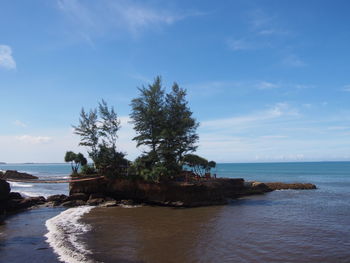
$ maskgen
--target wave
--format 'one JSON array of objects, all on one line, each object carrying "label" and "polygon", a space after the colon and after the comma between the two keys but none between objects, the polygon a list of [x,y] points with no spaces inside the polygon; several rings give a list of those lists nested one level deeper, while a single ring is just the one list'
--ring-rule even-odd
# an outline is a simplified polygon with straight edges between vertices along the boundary
[{"label": "wave", "polygon": [[20,183],[14,182],[9,182],[12,187],[33,187],[33,185],[31,184]]},{"label": "wave", "polygon": [[46,228],[48,229],[48,233],[44,236],[47,238],[46,242],[51,246],[56,254],[58,254],[60,260],[67,263],[77,263],[81,262],[90,263],[95,262],[88,258],[93,253],[88,250],[84,244],[78,241],[79,236],[89,231],[91,227],[78,221],[84,214],[89,212],[93,207],[89,206],[80,206],[82,207],[72,208],[64,211],[58,215],[46,221]]},{"label": "wave", "polygon": [[22,196],[22,197],[26,198],[27,197],[33,197],[44,196],[46,198],[50,195],[38,192],[34,192],[22,191],[18,191]]}]

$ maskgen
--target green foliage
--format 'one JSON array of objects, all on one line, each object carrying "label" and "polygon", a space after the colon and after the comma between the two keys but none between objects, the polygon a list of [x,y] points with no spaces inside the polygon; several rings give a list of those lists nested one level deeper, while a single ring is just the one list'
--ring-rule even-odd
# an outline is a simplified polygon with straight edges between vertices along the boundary
[{"label": "green foliage", "polygon": [[128,163],[127,159],[124,158],[125,154],[118,152],[115,148],[100,144],[96,158],[95,165],[99,172],[104,175],[110,177],[116,177],[120,175],[125,175]]},{"label": "green foliage", "polygon": [[82,153],[79,153],[77,154],[71,151],[67,151],[65,155],[65,162],[70,162],[73,174],[79,173],[78,172],[80,166],[84,166],[87,164],[87,160]]},{"label": "green foliage", "polygon": [[115,149],[116,145],[117,137],[118,139],[117,133],[120,128],[120,120],[119,120],[117,115],[115,112],[113,107],[109,108],[107,104],[103,99],[102,101],[99,105],[99,114],[101,119],[98,131],[102,141],[102,145],[106,145],[111,148]]},{"label": "green foliage", "polygon": [[[93,161],[97,172],[107,176],[117,176],[125,172],[123,171],[127,169],[122,167],[127,165],[127,160],[124,158],[125,154],[117,151],[116,144],[118,138],[117,133],[120,128],[120,121],[113,107],[108,107],[107,103],[103,99],[98,105],[98,109],[92,109],[87,114],[83,108],[81,112],[78,126],[73,126],[76,134],[80,135],[81,138],[80,145],[90,147],[88,152],[90,157]],[[92,169],[88,168],[84,168],[88,172],[92,172]]]},{"label": "green foliage", "polygon": [[81,174],[86,175],[92,175],[97,173],[97,172],[94,166],[93,165],[85,164],[87,165],[83,165],[81,168]]},{"label": "green foliage", "polygon": [[198,124],[194,118],[193,118],[186,99],[186,90],[180,89],[176,82],[172,87],[170,94],[165,94],[161,84],[161,78],[157,77],[152,85],[139,89],[141,94],[138,98],[131,100],[132,111],[131,116],[137,136],[133,139],[137,141],[137,146],[147,146],[150,151],[145,151],[143,156],[136,162],[143,161],[145,166],[143,170],[147,171],[152,174],[157,174],[160,176],[170,176],[175,175],[181,171],[181,164],[184,154],[195,151],[198,138],[196,131]]},{"label": "green foliage", "polygon": [[81,111],[80,115],[79,124],[78,126],[73,126],[74,130],[74,133],[80,136],[81,138],[79,145],[84,146],[86,146],[91,149],[88,152],[91,159],[94,160],[95,156],[96,156],[99,140],[98,133],[99,135],[98,121],[98,117],[97,112],[94,108],[94,110],[90,110],[89,113],[85,113],[84,107]]},{"label": "green foliage", "polygon": [[168,170],[177,173],[181,170],[181,165],[184,154],[195,151],[197,147],[195,144],[198,140],[198,136],[196,130],[199,125],[193,117],[188,105],[186,98],[186,91],[180,88],[175,82],[172,87],[172,91],[166,95],[165,106],[165,119],[164,128],[162,134],[162,142],[160,146],[161,154]]},{"label": "green foliage", "polygon": [[139,88],[140,94],[138,98],[133,99],[131,103],[132,111],[130,115],[135,130],[138,135],[132,139],[137,142],[137,147],[144,145],[150,148],[150,160],[154,165],[159,159],[158,152],[158,148],[162,138],[161,137],[164,121],[164,90],[161,83],[161,78],[157,77],[152,85],[149,85],[146,89],[146,87]]},{"label": "green foliage", "polygon": [[209,161],[204,158],[194,154],[188,154],[184,156],[183,160],[183,164],[191,168],[192,172],[199,176],[203,176],[206,173],[210,173],[210,171],[211,169],[216,167],[216,163],[213,161]]}]

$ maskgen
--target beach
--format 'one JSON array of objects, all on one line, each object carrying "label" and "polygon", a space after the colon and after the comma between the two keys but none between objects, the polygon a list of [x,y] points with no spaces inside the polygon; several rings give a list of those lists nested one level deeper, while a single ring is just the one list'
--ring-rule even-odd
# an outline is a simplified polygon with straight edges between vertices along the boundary
[{"label": "beach", "polygon": [[[248,180],[293,182],[311,182],[318,186],[318,190],[281,190],[262,195],[246,197],[230,201],[229,205],[192,208],[178,208],[143,206],[130,206],[105,208],[81,207],[67,209],[63,208],[39,208],[16,214],[8,218],[4,225],[0,226],[1,240],[0,261],[9,262],[85,262],[307,262],[347,262],[350,255],[350,212],[349,197],[350,178],[348,174],[350,162],[331,162],[329,163],[282,163],[260,164],[219,164],[215,173],[221,176],[234,178],[242,177]],[[52,174],[57,174],[57,167],[51,166]],[[27,193],[31,187],[22,187]],[[35,185],[36,191],[40,191],[40,187]],[[50,176],[48,172],[43,177]]]}]

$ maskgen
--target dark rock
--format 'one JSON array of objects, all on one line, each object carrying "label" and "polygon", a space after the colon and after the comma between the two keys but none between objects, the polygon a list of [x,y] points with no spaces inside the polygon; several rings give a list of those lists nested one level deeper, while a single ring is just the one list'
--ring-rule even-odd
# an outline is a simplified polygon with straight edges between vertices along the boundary
[{"label": "dark rock", "polygon": [[92,193],[91,195],[90,193],[89,199],[104,198],[105,198],[105,195],[102,193]]},{"label": "dark rock", "polygon": [[32,175],[27,173],[22,173],[15,170],[8,170],[2,175],[2,179],[10,179],[25,180],[38,179],[38,177]]},{"label": "dark rock", "polygon": [[86,202],[82,200],[70,200],[72,201],[67,201],[61,204],[62,206],[69,207],[73,207],[86,205]]},{"label": "dark rock", "polygon": [[8,183],[4,180],[0,179],[0,201],[6,200],[9,199],[10,187],[9,183]]},{"label": "dark rock", "polygon": [[87,205],[96,206],[94,205],[99,205],[105,202],[105,199],[103,198],[92,198],[94,199],[89,199],[86,203]]},{"label": "dark rock", "polygon": [[102,207],[114,207],[118,205],[117,201],[115,200],[111,201],[106,201],[98,206]]},{"label": "dark rock", "polygon": [[273,182],[271,183],[266,183],[267,186],[272,190],[285,190],[289,189],[300,190],[306,190],[317,189],[316,185],[309,183],[285,183],[277,182]]},{"label": "dark rock", "polygon": [[124,205],[129,206],[135,205],[135,202],[132,200],[121,200],[120,203],[120,205]]},{"label": "dark rock", "polygon": [[89,198],[89,196],[83,193],[75,193],[69,196],[68,197],[67,199],[68,201],[79,200],[87,201]]},{"label": "dark rock", "polygon": [[61,194],[63,195],[53,195],[48,197],[47,200],[49,202],[55,202],[60,203],[64,202],[68,200],[68,196]]},{"label": "dark rock", "polygon": [[[244,179],[238,178],[231,179],[227,178],[220,178],[208,180],[202,180],[194,182],[179,182],[173,181],[159,182],[149,182],[141,180],[132,180],[119,178],[113,179],[108,179],[107,177],[91,181],[74,182],[70,183],[70,193],[84,193],[90,196],[87,203],[93,205],[97,205],[101,203],[109,197],[119,200],[132,200],[136,203],[142,203],[154,205],[181,207],[192,207],[214,205],[222,205],[227,204],[230,199],[256,194],[263,194],[278,189],[314,189],[315,186],[310,184],[296,184],[284,186],[288,188],[281,188],[281,185],[271,185],[267,183],[253,182],[245,182]],[[124,205],[134,205],[134,203],[127,201]]]},{"label": "dark rock", "polygon": [[32,197],[23,199],[12,199],[8,201],[6,206],[6,210],[11,211],[19,210],[21,209],[25,209],[34,206],[44,204],[46,200],[45,199],[44,197],[40,196],[38,197]]},{"label": "dark rock", "polygon": [[16,192],[10,192],[9,195],[9,199],[24,199],[20,193]]},{"label": "dark rock", "polygon": [[252,182],[251,186],[251,190],[253,191],[252,193],[262,194],[268,192],[272,191],[265,183],[259,182]]}]

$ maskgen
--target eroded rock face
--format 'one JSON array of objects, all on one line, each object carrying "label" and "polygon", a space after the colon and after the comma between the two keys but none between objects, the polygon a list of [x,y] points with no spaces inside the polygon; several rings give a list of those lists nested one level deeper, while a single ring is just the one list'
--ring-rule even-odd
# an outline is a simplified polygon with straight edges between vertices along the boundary
[{"label": "eroded rock face", "polygon": [[67,196],[63,194],[61,195],[52,195],[48,197],[47,196],[47,201],[50,202],[63,202],[67,201],[68,196]]},{"label": "eroded rock face", "polygon": [[4,180],[0,179],[0,201],[3,201],[9,199],[10,190],[10,186],[9,183],[8,183]]},{"label": "eroded rock face", "polygon": [[76,193],[71,195],[66,199],[70,201],[77,200],[82,200],[86,202],[89,198],[90,197],[86,194],[82,193]]},{"label": "eroded rock face", "polygon": [[289,189],[300,190],[306,190],[317,189],[316,185],[309,183],[286,183],[276,182],[272,182],[270,183],[266,183],[267,186],[272,190],[285,190]]},{"label": "eroded rock face", "polygon": [[22,173],[15,170],[8,170],[2,175],[0,175],[2,179],[10,179],[21,180],[25,180],[38,179],[38,177],[32,175],[27,173]]},{"label": "eroded rock face", "polygon": [[69,207],[74,207],[79,206],[86,205],[86,202],[82,200],[69,200],[71,201],[67,201],[61,204],[62,206]]}]

